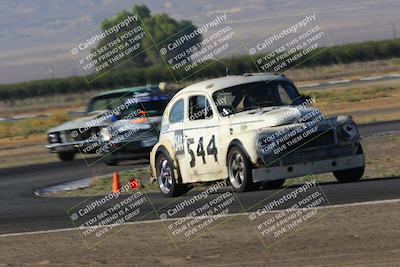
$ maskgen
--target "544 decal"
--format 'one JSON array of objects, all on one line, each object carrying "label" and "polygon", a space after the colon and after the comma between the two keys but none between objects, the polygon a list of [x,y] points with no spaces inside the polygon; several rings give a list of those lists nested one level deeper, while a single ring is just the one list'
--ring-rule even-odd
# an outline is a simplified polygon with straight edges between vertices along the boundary
[{"label": "544 decal", "polygon": [[[196,151],[196,155],[202,159],[204,165],[205,163],[206,165],[206,152],[208,156],[209,155],[213,155],[214,157],[214,161],[218,161],[218,152],[215,141],[215,137],[213,134],[206,148],[206,151],[204,148],[204,138],[202,137],[199,138],[198,145]],[[194,138],[188,138],[187,141],[187,149],[191,157],[190,165],[191,167],[195,167],[196,163],[196,158],[195,153],[190,147],[194,142]]]}]

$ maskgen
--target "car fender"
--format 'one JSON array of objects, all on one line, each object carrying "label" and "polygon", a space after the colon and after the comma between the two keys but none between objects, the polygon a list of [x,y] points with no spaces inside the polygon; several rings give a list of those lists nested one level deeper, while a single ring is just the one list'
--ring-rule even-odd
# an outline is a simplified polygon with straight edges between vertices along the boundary
[{"label": "car fender", "polygon": [[238,133],[230,136],[226,141],[224,146],[223,155],[221,165],[225,166],[224,171],[224,177],[228,176],[227,166],[228,162],[228,157],[229,151],[231,147],[236,146],[240,148],[245,154],[252,163],[252,164],[256,165],[258,161],[259,156],[256,147],[256,142],[255,142],[257,135],[257,131],[246,131],[244,132]]},{"label": "car fender", "polygon": [[230,147],[235,145],[242,149],[243,151],[251,162],[255,164],[257,161],[259,156],[256,148],[257,132],[258,131],[253,130],[251,131],[247,131],[233,135],[230,142],[226,153],[226,159],[229,152]]},{"label": "car fender", "polygon": [[156,171],[156,161],[159,154],[163,151],[168,154],[173,161],[174,167],[174,174],[177,180],[177,182],[181,182],[181,178],[180,174],[178,161],[176,160],[175,149],[173,145],[169,140],[165,139],[164,140],[160,140],[153,148],[150,154],[150,164],[151,168],[150,173],[150,177],[151,181],[155,181],[156,179],[157,172]]}]

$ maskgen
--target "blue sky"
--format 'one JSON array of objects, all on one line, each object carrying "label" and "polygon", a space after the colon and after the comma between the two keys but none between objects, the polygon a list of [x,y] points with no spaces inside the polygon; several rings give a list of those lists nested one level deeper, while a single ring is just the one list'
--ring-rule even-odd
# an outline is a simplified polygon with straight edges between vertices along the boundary
[{"label": "blue sky", "polygon": [[249,41],[259,37],[260,33],[283,23],[302,11],[311,9],[315,10],[335,44],[393,38],[393,24],[400,30],[400,20],[397,14],[400,9],[400,0],[394,0],[372,1],[374,0],[354,1],[305,0],[299,1],[286,0],[274,1],[250,0],[208,0],[186,1],[182,0],[168,1],[145,0],[147,1],[117,0],[1,0],[0,5],[1,14],[0,19],[0,83],[7,83],[52,77],[49,69],[53,68],[55,77],[63,77],[79,73],[70,55],[70,43],[96,28],[101,21],[114,15],[119,11],[145,2],[153,13],[167,13],[176,19],[190,19],[197,23],[212,15],[218,10],[223,10],[228,13],[233,24],[243,40]]}]

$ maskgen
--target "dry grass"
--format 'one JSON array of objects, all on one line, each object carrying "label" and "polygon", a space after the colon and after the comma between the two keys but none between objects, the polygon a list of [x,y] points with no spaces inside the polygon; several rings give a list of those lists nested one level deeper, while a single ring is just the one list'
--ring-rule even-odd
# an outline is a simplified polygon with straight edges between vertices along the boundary
[{"label": "dry grass", "polygon": [[396,120],[400,119],[400,81],[381,81],[379,82],[372,82],[367,84],[347,86],[344,88],[338,88],[319,90],[307,90],[303,92],[306,94],[311,95],[316,97],[317,105],[325,114],[331,116],[343,114],[351,114],[358,123],[365,123],[385,121]]},{"label": "dry grass", "polygon": [[[105,177],[93,177],[90,187],[87,188],[74,190],[65,192],[57,193],[48,196],[55,197],[80,197],[84,196],[88,197],[101,194],[109,194],[112,187],[112,175]],[[158,191],[157,183],[149,183],[149,174],[147,168],[143,168],[130,171],[123,171],[119,172],[120,182],[122,186],[129,184],[129,180],[136,179],[140,180],[140,187],[147,192]],[[125,192],[129,194],[132,192]]]},{"label": "dry grass", "polygon": [[29,98],[22,100],[17,100],[13,102],[9,102],[5,103],[0,101],[0,116],[7,117],[12,117],[18,115],[46,114],[50,114],[54,112],[54,110],[58,110],[63,112],[84,110],[86,106],[88,101],[93,95],[99,92],[83,92],[79,94],[74,93],[74,94],[57,95],[40,97]]},{"label": "dry grass", "polygon": [[290,70],[286,72],[287,77],[288,76],[296,82],[320,82],[325,80],[342,79],[354,79],[369,76],[388,75],[386,74],[399,73],[400,71],[400,59],[394,58],[396,59],[384,60],[379,60],[367,62],[358,62],[347,64],[341,64],[326,66],[309,67]]},{"label": "dry grass", "polygon": [[60,124],[67,121],[71,119],[69,115],[61,111],[56,111],[50,116],[46,118],[34,118],[24,119],[13,122],[0,122],[0,138],[7,138],[11,139],[14,137],[21,137],[27,138],[32,135],[42,134],[46,132],[50,128]]},{"label": "dry grass", "polygon": [[341,103],[342,102],[357,102],[367,100],[397,96],[400,96],[400,81],[388,81],[386,82],[376,82],[368,84],[362,85],[357,85],[349,87],[343,88],[343,85],[339,88],[319,90],[310,90],[304,92],[307,94],[316,97],[319,102]]}]

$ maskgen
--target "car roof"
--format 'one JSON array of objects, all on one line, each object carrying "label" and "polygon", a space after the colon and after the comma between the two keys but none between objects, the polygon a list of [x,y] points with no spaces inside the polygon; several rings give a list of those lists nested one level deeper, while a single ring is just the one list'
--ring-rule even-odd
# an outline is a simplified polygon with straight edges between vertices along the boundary
[{"label": "car roof", "polygon": [[211,94],[219,90],[243,84],[258,82],[275,80],[282,81],[291,81],[282,74],[266,73],[251,73],[249,74],[228,76],[217,78],[207,80],[193,84],[179,91],[175,96],[176,97],[182,94],[190,92],[207,93]]},{"label": "car roof", "polygon": [[154,85],[150,85],[152,86],[142,86],[125,88],[110,90],[96,95],[93,97],[98,97],[115,94],[125,94],[130,92],[135,93],[140,93],[152,91],[159,91],[159,87]]}]

